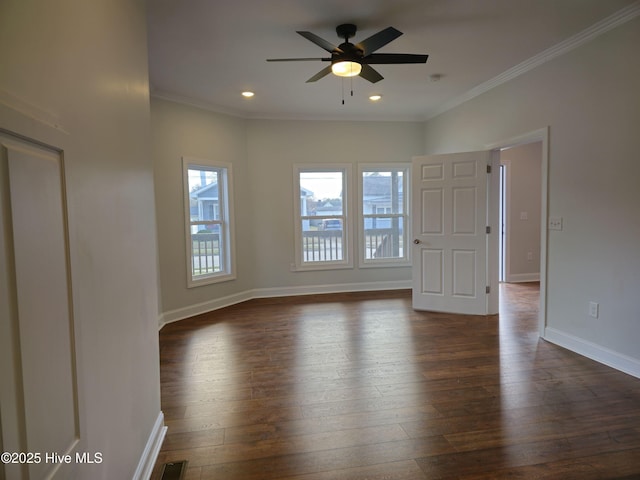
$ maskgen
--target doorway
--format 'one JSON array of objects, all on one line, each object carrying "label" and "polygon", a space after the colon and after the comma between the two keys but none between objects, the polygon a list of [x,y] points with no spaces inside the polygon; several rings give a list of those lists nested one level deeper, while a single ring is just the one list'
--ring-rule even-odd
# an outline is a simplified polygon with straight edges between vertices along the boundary
[{"label": "doorway", "polygon": [[499,281],[511,283],[536,282],[540,280],[541,209],[541,173],[542,141],[537,141],[503,149],[500,152],[499,185],[499,227],[498,231],[499,255]]},{"label": "doorway", "polygon": [[[539,265],[539,271],[537,275],[512,269],[511,278],[519,282],[534,281],[539,281],[538,333],[541,338],[545,337],[546,318],[547,256],[548,193],[549,143],[549,126],[541,129],[486,145],[485,148],[494,152],[492,159],[492,171],[500,172],[502,152],[511,149],[531,144],[538,144],[539,167],[534,175],[539,182],[539,218],[533,220],[538,223],[539,227],[536,234],[539,239],[539,260],[528,260],[528,254],[531,250],[525,246],[523,250],[525,262]],[[490,176],[489,210],[488,219],[492,231],[501,232],[501,214],[509,215],[509,208],[514,209],[506,197],[502,205],[500,174]],[[505,266],[504,281],[509,280],[508,259],[500,261],[502,253],[499,240],[502,235],[496,235],[496,241],[489,244],[489,269],[488,273],[491,289],[498,293],[501,280],[499,282],[501,266]],[[524,222],[533,223],[528,210],[520,209],[516,205],[515,210],[517,222]],[[509,232],[507,219],[503,245],[509,250]],[[509,179],[509,164],[503,170],[505,186],[508,191]],[[497,309],[498,298],[489,298],[495,303]]]},{"label": "doorway", "polygon": [[[498,243],[500,199],[499,175],[490,173],[500,171],[501,151],[528,144],[539,143],[540,166],[535,175],[538,182],[539,199],[536,204],[539,212],[533,221],[538,224],[539,261],[535,262],[533,249],[530,262],[540,264],[535,278],[540,282],[540,300],[538,312],[538,332],[543,339],[546,322],[547,207],[548,174],[548,127],[488,145],[482,151],[429,155],[412,158],[412,174],[413,271],[412,285],[413,305],[414,309],[483,315],[497,314],[499,310],[499,247]],[[454,236],[456,241],[466,236],[471,241],[479,240],[477,244],[453,244]],[[523,219],[529,220],[528,210],[521,212]],[[444,236],[452,237],[450,242],[441,243]],[[509,202],[505,201],[505,212],[509,211]],[[533,281],[520,276],[519,281]],[[470,300],[463,308],[462,301]]]}]

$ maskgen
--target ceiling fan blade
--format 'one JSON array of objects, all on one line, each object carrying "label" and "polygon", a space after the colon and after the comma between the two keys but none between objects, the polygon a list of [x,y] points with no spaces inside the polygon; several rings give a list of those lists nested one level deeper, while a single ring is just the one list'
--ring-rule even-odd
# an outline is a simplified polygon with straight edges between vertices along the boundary
[{"label": "ceiling fan blade", "polygon": [[301,61],[329,61],[332,59],[330,58],[279,58],[275,59],[266,59],[267,62],[282,62]]},{"label": "ceiling fan blade", "polygon": [[403,33],[392,27],[389,27],[356,44],[356,47],[361,48],[365,56],[369,55],[402,35]]},{"label": "ceiling fan blade", "polygon": [[390,54],[381,53],[377,54],[372,54],[367,56],[362,59],[362,63],[367,64],[403,64],[422,63],[426,63],[428,55],[414,54]]},{"label": "ceiling fan blade", "polygon": [[342,54],[342,50],[333,44],[310,32],[306,31],[297,31],[297,33],[312,42],[319,46],[330,53],[337,52]]},{"label": "ceiling fan blade", "polygon": [[361,77],[367,80],[372,83],[376,83],[384,78],[381,74],[367,64],[362,64],[362,70],[359,75]]},{"label": "ceiling fan blade", "polygon": [[331,73],[331,66],[327,66],[315,75],[310,78],[305,82],[308,83],[314,82],[324,77],[330,73]]}]

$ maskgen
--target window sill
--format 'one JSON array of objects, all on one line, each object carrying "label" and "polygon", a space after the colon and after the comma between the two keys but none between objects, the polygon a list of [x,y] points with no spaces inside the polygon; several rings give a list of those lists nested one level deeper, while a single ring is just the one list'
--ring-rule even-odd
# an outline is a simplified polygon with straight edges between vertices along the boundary
[{"label": "window sill", "polygon": [[360,269],[375,268],[405,268],[413,266],[410,261],[391,261],[387,262],[381,261],[379,262],[374,262],[360,263],[359,266]]},{"label": "window sill", "polygon": [[291,272],[319,271],[330,270],[339,270],[352,269],[355,267],[351,264],[341,264],[333,263],[335,264],[317,265],[301,265],[291,264]]},{"label": "window sill", "polygon": [[230,281],[235,280],[237,275],[233,274],[219,274],[217,275],[208,276],[193,280],[188,280],[187,284],[187,288],[192,288]]}]

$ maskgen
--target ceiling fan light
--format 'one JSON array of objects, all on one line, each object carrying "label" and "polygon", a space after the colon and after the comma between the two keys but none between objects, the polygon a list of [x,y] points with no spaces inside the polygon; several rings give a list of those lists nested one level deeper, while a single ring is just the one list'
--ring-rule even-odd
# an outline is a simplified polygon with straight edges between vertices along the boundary
[{"label": "ceiling fan light", "polygon": [[346,61],[341,61],[332,64],[331,69],[333,74],[337,76],[344,77],[351,77],[359,75],[362,69],[362,65],[358,62]]}]

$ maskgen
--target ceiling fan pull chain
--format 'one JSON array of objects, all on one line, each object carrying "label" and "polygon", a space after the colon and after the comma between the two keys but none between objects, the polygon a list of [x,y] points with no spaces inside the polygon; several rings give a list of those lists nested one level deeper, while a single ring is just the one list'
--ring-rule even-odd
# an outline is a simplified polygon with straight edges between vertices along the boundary
[{"label": "ceiling fan pull chain", "polygon": [[346,104],[345,103],[344,94],[344,79],[343,77],[341,82],[342,96],[342,105]]}]

